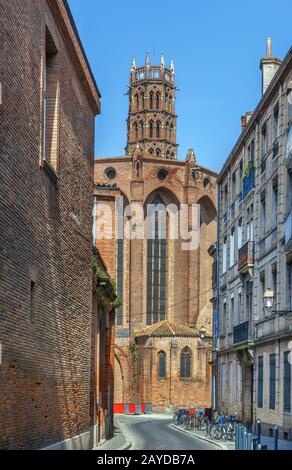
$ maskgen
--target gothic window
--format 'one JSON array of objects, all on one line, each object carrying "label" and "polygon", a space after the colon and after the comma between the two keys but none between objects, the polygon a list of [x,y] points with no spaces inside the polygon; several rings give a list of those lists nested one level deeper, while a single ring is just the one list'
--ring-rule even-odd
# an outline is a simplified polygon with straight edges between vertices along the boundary
[{"label": "gothic window", "polygon": [[145,99],[144,92],[142,92],[140,96],[141,98],[141,104],[143,110],[145,106]]},{"label": "gothic window", "polygon": [[133,124],[135,140],[138,140],[138,126],[136,122]]},{"label": "gothic window", "polygon": [[160,351],[158,354],[158,375],[159,379],[165,379],[166,377],[166,354],[164,351]]},{"label": "gothic window", "polygon": [[154,152],[155,151],[151,148],[149,151],[150,154],[152,155]]},{"label": "gothic window", "polygon": [[[124,245],[124,241],[122,238],[117,240],[117,249],[116,247],[117,253],[117,294],[119,299],[121,299],[123,295],[123,263]],[[116,312],[116,321],[117,325],[122,325],[123,323],[123,310],[122,303],[118,308]]]},{"label": "gothic window", "polygon": [[170,158],[170,152],[168,149],[166,153],[166,158]]},{"label": "gothic window", "polygon": [[156,156],[159,157],[160,157],[160,149],[157,149],[156,152]]},{"label": "gothic window", "polygon": [[156,109],[159,109],[160,105],[160,94],[158,91],[156,94]]},{"label": "gothic window", "polygon": [[139,97],[138,93],[136,94],[135,95],[135,107],[137,111],[139,108]]},{"label": "gothic window", "polygon": [[191,378],[191,352],[190,348],[186,347],[182,350],[181,355],[181,364],[180,373],[181,379],[187,379]]},{"label": "gothic window", "polygon": [[174,152],[171,153],[171,158],[174,159]]},{"label": "gothic window", "polygon": [[169,137],[169,122],[166,122],[165,129],[165,138],[168,139]]},{"label": "gothic window", "polygon": [[167,109],[168,103],[168,93],[166,93],[165,96],[165,103]]},{"label": "gothic window", "polygon": [[161,126],[160,125],[160,121],[157,121],[156,126],[156,137],[159,138],[160,138],[160,130]]},{"label": "gothic window", "polygon": [[149,96],[150,100],[149,101],[149,105],[150,109],[153,109],[153,101],[154,95],[152,91],[151,91]]},{"label": "gothic window", "polygon": [[144,131],[143,121],[140,121],[139,124],[139,132],[140,138],[143,138],[143,132],[144,134],[143,129]]},{"label": "gothic window", "polygon": [[167,276],[167,252],[166,221],[167,217],[166,208],[163,201],[159,195],[157,195],[152,202],[152,210],[148,217],[148,229],[149,229],[147,245],[147,324],[149,325],[166,319],[166,298]]},{"label": "gothic window", "polygon": [[168,102],[168,108],[171,113],[172,109],[172,97],[170,94]]},{"label": "gothic window", "polygon": [[171,141],[173,138],[174,127],[172,123],[170,126],[170,130],[169,137]]},{"label": "gothic window", "polygon": [[153,138],[153,121],[150,121],[149,124],[149,137],[152,138]]}]

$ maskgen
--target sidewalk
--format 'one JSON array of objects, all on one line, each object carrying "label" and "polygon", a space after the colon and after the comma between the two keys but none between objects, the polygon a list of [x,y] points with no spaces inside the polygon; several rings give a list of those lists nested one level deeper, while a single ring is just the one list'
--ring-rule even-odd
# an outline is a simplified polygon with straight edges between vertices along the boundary
[{"label": "sidewalk", "polygon": [[126,439],[118,425],[115,422],[114,432],[114,436],[109,440],[104,442],[103,444],[92,449],[98,451],[111,450],[117,450],[121,451],[130,449],[131,445],[132,447],[132,442]]},{"label": "sidewalk", "polygon": [[[223,450],[235,450],[235,441],[221,441],[212,439],[207,435],[205,431],[196,430],[192,431],[186,431],[181,427],[171,424],[170,426],[181,431],[208,442],[219,447]],[[261,445],[267,445],[269,450],[274,450],[274,441],[273,437],[270,437],[261,435]],[[278,450],[285,450],[292,451],[292,441],[280,440],[279,438],[278,443]],[[256,438],[255,434],[253,437]]]},{"label": "sidewalk", "polygon": [[172,427],[172,428],[188,434],[194,437],[210,443],[211,444],[218,447],[219,449],[224,450],[235,450],[235,442],[233,441],[222,441],[211,439],[206,433],[206,431],[196,430],[191,431],[185,430],[181,427],[171,423],[170,427]]},{"label": "sidewalk", "polygon": [[[274,450],[274,441],[273,437],[270,437],[261,435],[261,445],[266,445],[268,446],[268,450]],[[278,450],[292,450],[292,441],[280,440],[279,438],[278,443]],[[256,436],[253,437],[256,438]]]}]

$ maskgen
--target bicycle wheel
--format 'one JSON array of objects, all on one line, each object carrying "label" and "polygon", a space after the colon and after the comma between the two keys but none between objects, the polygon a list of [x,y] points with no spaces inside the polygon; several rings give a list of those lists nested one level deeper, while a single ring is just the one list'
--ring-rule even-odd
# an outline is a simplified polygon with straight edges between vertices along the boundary
[{"label": "bicycle wheel", "polygon": [[218,439],[220,436],[220,430],[218,425],[216,424],[212,424],[214,425],[211,425],[209,430],[209,434],[212,439]]}]

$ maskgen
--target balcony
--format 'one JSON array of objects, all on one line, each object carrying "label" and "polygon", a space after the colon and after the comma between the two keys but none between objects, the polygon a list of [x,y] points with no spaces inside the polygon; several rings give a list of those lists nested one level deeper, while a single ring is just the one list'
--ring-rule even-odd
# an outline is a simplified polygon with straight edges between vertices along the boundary
[{"label": "balcony", "polygon": [[287,139],[287,146],[286,153],[287,151],[286,164],[287,168],[289,172],[292,171],[292,125],[290,122]]},{"label": "balcony", "polygon": [[278,336],[291,336],[292,319],[286,318],[279,316],[273,316],[263,319],[257,323],[255,327],[256,333],[256,340],[270,339],[274,338]]},{"label": "balcony", "polygon": [[244,274],[248,272],[254,265],[254,242],[252,241],[248,241],[239,249],[238,256],[238,271],[242,274]]},{"label": "balcony", "polygon": [[243,178],[243,187],[242,196],[244,200],[248,195],[254,188],[255,184],[255,169],[254,165],[250,164],[249,165],[247,169],[247,173]]},{"label": "balcony", "polygon": [[233,344],[236,344],[241,343],[245,341],[248,341],[249,337],[249,322],[247,321],[238,325],[233,328]]},{"label": "balcony", "polygon": [[287,217],[285,223],[285,246],[287,251],[292,251],[292,210]]}]

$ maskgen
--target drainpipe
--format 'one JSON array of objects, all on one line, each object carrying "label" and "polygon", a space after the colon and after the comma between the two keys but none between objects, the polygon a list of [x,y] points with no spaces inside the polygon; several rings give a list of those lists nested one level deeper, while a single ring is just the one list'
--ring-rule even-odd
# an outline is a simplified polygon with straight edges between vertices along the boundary
[{"label": "drainpipe", "polygon": [[213,345],[216,340],[216,353],[215,358],[216,356],[215,367],[216,372],[215,374],[214,389],[213,394],[214,392],[214,398],[213,396],[214,401],[215,411],[217,408],[217,404],[218,382],[218,364],[217,345],[219,329],[219,310],[220,298],[219,275],[219,269],[220,249],[219,236],[220,232],[219,223],[220,201],[220,190],[217,185],[218,190],[217,197],[217,226],[216,259],[216,296],[215,311],[217,327],[217,332],[214,328],[214,333]]}]

